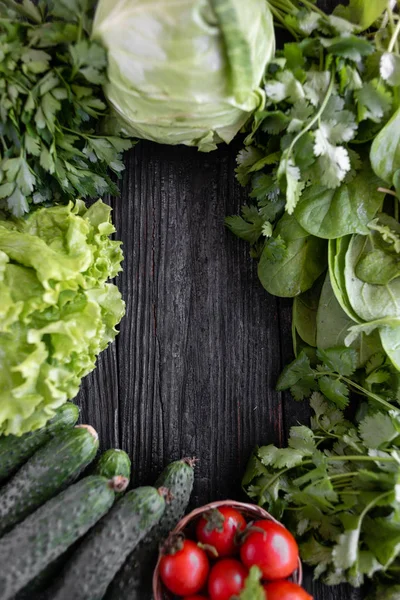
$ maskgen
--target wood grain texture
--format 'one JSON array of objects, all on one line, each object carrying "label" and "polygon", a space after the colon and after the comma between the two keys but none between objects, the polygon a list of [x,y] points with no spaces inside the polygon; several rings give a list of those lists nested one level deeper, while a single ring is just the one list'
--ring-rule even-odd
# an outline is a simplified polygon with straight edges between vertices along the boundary
[{"label": "wood grain texture", "polygon": [[[121,188],[121,198],[112,201],[113,218],[125,252],[124,272],[116,280],[128,307],[116,343],[100,356],[97,370],[85,379],[78,400],[82,408],[81,420],[92,424],[99,431],[102,449],[117,446],[129,452],[133,462],[134,485],[152,483],[159,472],[170,461],[187,455],[199,458],[192,504],[198,505],[220,498],[241,497],[240,480],[250,453],[255,444],[270,443],[284,444],[289,426],[308,419],[307,403],[294,403],[288,395],[282,396],[273,389],[278,375],[292,356],[290,324],[291,302],[278,300],[265,292],[258,280],[255,263],[250,259],[247,244],[233,237],[224,227],[224,216],[237,213],[247,194],[235,183],[234,170],[237,147],[223,147],[208,156],[185,147],[164,147],[142,142],[126,156],[126,169]],[[360,593],[345,587],[330,588],[314,583],[306,576],[306,587],[319,600],[360,600]],[[326,0],[325,8],[336,3]]]}]

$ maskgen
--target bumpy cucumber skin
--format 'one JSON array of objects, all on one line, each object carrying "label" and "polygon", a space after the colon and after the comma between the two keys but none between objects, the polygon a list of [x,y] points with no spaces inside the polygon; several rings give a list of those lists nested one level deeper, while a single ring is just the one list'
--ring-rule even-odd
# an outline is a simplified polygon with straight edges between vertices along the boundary
[{"label": "bumpy cucumber skin", "polygon": [[[110,479],[115,476],[120,475],[130,480],[131,474],[131,462],[127,453],[119,449],[109,449],[100,456],[93,469],[93,474],[101,475]],[[117,493],[116,496],[119,497],[123,493]]]},{"label": "bumpy cucumber skin", "polygon": [[93,529],[66,566],[59,581],[50,593],[51,600],[101,600],[104,596],[108,586],[127,557],[143,538],[159,521],[165,509],[165,498],[153,487],[141,487],[129,492],[115,504],[113,508]]},{"label": "bumpy cucumber skin", "polygon": [[115,496],[114,492],[110,483],[106,478],[99,476],[89,476],[72,485],[38,509],[10,532],[0,539],[0,600],[9,600],[49,564],[64,552],[78,539],[84,535],[112,506]]},{"label": "bumpy cucumber skin", "polygon": [[98,449],[98,438],[94,430],[78,426],[61,433],[39,449],[6,485],[0,489],[0,535],[22,520],[28,515],[76,478],[82,471],[94,458]]},{"label": "bumpy cucumber skin", "polygon": [[0,484],[14,474],[23,463],[37,450],[62,430],[72,428],[77,422],[79,415],[79,408],[70,402],[67,402],[58,409],[54,417],[42,428],[32,432],[19,436],[9,435],[0,437]]},{"label": "bumpy cucumber skin", "polygon": [[131,600],[152,600],[152,572],[157,559],[159,545],[167,536],[184,514],[190,499],[194,481],[194,473],[193,462],[185,460],[176,461],[167,466],[155,483],[155,487],[166,487],[170,491],[172,498],[168,504],[158,525],[149,533],[129,556],[109,587],[106,596],[106,600],[120,600],[125,597]]}]

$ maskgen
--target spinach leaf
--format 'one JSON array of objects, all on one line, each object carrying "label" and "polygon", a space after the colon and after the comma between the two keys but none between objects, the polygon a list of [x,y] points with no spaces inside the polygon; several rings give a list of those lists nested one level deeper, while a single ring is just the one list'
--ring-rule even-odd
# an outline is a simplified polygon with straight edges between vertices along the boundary
[{"label": "spinach leaf", "polygon": [[258,274],[262,284],[269,293],[282,297],[294,297],[309,289],[324,270],[327,262],[326,253],[326,242],[321,239],[311,236],[299,225],[294,217],[286,213],[279,221],[274,231],[273,237],[266,242],[261,257],[258,267]]},{"label": "spinach leaf", "polygon": [[374,246],[372,236],[367,236],[353,235],[349,244],[345,259],[344,275],[347,294],[352,307],[358,318],[366,322],[373,321],[386,317],[400,317],[400,277],[383,285],[377,285],[368,283],[357,277],[356,270],[358,264],[362,258],[375,249]]},{"label": "spinach leaf", "polygon": [[371,146],[370,157],[372,167],[376,175],[382,179],[390,185],[392,185],[395,174],[400,168],[400,107],[375,138]]},{"label": "spinach leaf", "polygon": [[316,340],[316,344],[320,349],[332,348],[338,346],[344,346],[344,340],[348,332],[348,328],[354,324],[354,322],[341,307],[336,297],[331,284],[329,273],[327,273],[322,289],[316,317],[316,325],[317,331]]},{"label": "spinach leaf", "polygon": [[364,169],[353,178],[351,182],[345,183],[335,189],[330,189],[325,186],[319,185],[309,186],[301,196],[294,213],[296,218],[302,227],[311,234],[320,237],[329,239],[336,238],[353,233],[368,234],[369,230],[367,225],[374,217],[380,208],[383,201],[383,194],[377,191],[380,181],[372,171],[369,165],[365,165]]},{"label": "spinach leaf", "polygon": [[379,285],[384,285],[390,282],[394,279],[400,276],[400,257],[388,253],[381,249],[375,249],[370,252],[361,258],[356,267],[356,274],[362,281]]},{"label": "spinach leaf", "polygon": [[293,326],[302,340],[308,345],[313,347],[317,347],[317,312],[320,300],[321,291],[324,278],[321,276],[310,289],[294,298],[293,305],[292,322]]},{"label": "spinach leaf", "polygon": [[396,327],[384,327],[380,330],[380,334],[382,345],[385,351],[395,367],[400,371],[400,324]]},{"label": "spinach leaf", "polygon": [[360,322],[361,320],[352,308],[350,301],[348,297],[344,277],[344,272],[345,256],[352,236],[346,236],[335,240],[330,240],[328,250],[328,260],[330,281],[337,300],[344,311],[348,315],[350,319],[356,322]]},{"label": "spinach leaf", "polygon": [[[350,328],[356,324],[343,310],[338,301],[332,287],[329,272],[326,276],[322,289],[318,308],[316,325],[317,329],[316,343],[318,348],[322,350],[329,348],[341,347],[345,346],[345,341]],[[379,332],[375,330],[369,335],[363,332],[352,341],[351,347],[357,351],[358,355],[357,367],[361,367],[375,354],[382,351],[382,346],[380,340]]]}]

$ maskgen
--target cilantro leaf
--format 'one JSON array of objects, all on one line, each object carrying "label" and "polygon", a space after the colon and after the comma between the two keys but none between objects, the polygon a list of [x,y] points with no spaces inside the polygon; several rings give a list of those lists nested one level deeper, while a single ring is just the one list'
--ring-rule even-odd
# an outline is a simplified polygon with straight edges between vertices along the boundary
[{"label": "cilantro leaf", "polygon": [[377,412],[377,413],[366,416],[361,422],[359,426],[360,435],[367,448],[377,449],[384,445],[390,444],[394,440],[399,437],[399,431],[396,427],[390,415]]},{"label": "cilantro leaf", "polygon": [[324,376],[319,379],[319,386],[322,393],[330,400],[336,404],[339,408],[344,409],[349,403],[349,390],[347,385],[338,379],[332,377]]},{"label": "cilantro leaf", "polygon": [[355,97],[358,107],[358,117],[360,121],[368,119],[378,123],[382,120],[385,115],[389,113],[392,103],[392,98],[389,92],[385,88],[382,83],[377,80],[372,80],[374,81],[364,83],[363,87],[354,92]]},{"label": "cilantro leaf", "polygon": [[253,205],[242,207],[242,216],[234,216],[226,217],[225,222],[228,228],[236,235],[240,238],[245,240],[254,245],[263,233],[264,220],[260,215],[258,209]]},{"label": "cilantro leaf", "polygon": [[284,369],[278,380],[276,388],[279,391],[290,389],[294,393],[294,397],[299,400],[310,395],[311,391],[315,389],[316,385],[313,371],[310,365],[309,358],[303,350],[295,360]]},{"label": "cilantro leaf", "polygon": [[346,376],[351,376],[356,370],[358,362],[358,357],[357,352],[354,348],[340,347],[335,347],[327,350],[318,349],[317,354],[318,358],[332,370]]}]

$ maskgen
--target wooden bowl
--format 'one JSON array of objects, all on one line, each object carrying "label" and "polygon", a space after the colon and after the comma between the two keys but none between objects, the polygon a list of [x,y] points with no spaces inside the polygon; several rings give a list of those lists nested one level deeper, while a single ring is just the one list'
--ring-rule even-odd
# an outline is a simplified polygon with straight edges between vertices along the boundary
[{"label": "wooden bowl", "polygon": [[[248,521],[261,520],[270,520],[283,526],[283,525],[262,508],[256,505],[238,502],[231,500],[224,500],[210,503],[194,510],[183,518],[177,525],[171,534],[175,534],[185,532],[193,526],[197,519],[205,512],[225,506],[232,507],[242,514]],[[153,590],[154,600],[170,600],[174,597],[166,590],[161,580],[159,572],[159,567],[162,556],[160,552],[157,564],[153,576]],[[291,578],[296,584],[301,585],[302,581],[302,565],[299,558],[297,570],[293,574]]]}]

